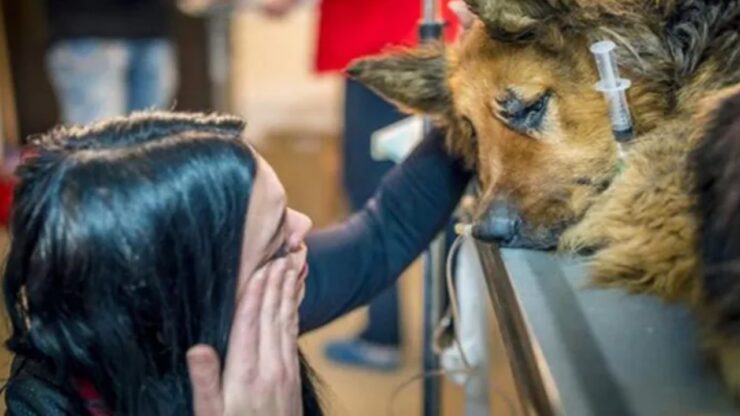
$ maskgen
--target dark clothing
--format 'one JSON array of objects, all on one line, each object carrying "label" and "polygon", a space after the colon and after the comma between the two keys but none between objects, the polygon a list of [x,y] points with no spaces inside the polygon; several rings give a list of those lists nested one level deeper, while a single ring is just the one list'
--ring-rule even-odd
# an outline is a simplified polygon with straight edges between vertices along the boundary
[{"label": "dark clothing", "polygon": [[384,291],[372,300],[368,308],[367,322],[365,327],[359,334],[358,338],[365,341],[378,345],[400,348],[401,340],[401,325],[400,308],[398,290],[399,290],[397,282]]},{"label": "dark clothing", "polygon": [[[312,234],[308,239],[310,272],[306,284],[306,295],[300,309],[301,331],[305,332],[317,328],[366,303],[395,282],[395,278],[422,252],[436,234],[444,227],[471,176],[459,162],[449,157],[443,149],[443,133],[435,132],[425,139],[406,161],[392,170],[384,180],[374,198],[359,212],[342,224]],[[6,400],[9,415],[80,415],[81,401],[67,384],[54,383],[47,369],[28,361],[20,371],[14,371],[7,385]]]},{"label": "dark clothing", "polygon": [[169,26],[169,16],[172,0],[46,0],[50,37],[52,42],[63,39],[78,38],[111,38],[122,39],[145,38],[159,38],[168,36]]},{"label": "dark clothing", "polygon": [[447,223],[471,176],[458,161],[447,155],[444,149],[444,134],[436,130],[423,141],[404,163],[396,167],[384,178],[378,191],[362,210],[343,223],[312,234],[308,239],[308,258],[310,269],[306,289],[306,296],[300,308],[301,328],[303,332],[314,329],[368,302],[393,284],[395,280],[428,245]]},{"label": "dark clothing", "polygon": [[375,194],[383,177],[394,167],[395,163],[388,161],[376,161],[371,158],[371,136],[375,131],[388,126],[400,120],[404,117],[394,106],[363,85],[353,80],[347,80],[345,86],[343,152],[343,184],[353,212],[362,209],[370,198]]},{"label": "dark clothing", "polygon": [[[371,135],[376,131],[402,119],[404,115],[388,102],[363,85],[349,78],[345,84],[343,160],[344,188],[348,196],[353,212],[361,210],[376,191],[382,179],[393,167],[394,163],[387,161],[380,162],[371,159]],[[400,332],[398,293],[396,285],[392,285],[370,303],[366,328],[360,333],[359,338],[372,343],[390,346],[400,346]]]}]

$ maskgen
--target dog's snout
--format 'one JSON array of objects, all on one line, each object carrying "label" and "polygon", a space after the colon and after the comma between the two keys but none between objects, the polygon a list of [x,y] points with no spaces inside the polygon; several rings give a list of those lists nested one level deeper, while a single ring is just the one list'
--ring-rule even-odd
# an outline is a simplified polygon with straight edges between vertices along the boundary
[{"label": "dog's snout", "polygon": [[525,219],[526,218],[516,206],[505,200],[497,199],[490,206],[481,217],[473,223],[472,236],[479,240],[496,243],[501,247],[512,248],[522,248],[540,250],[550,250],[556,247],[560,236],[564,228],[562,224],[551,226],[534,226]]},{"label": "dog's snout", "polygon": [[473,227],[473,236],[478,239],[483,241],[507,243],[513,241],[518,234],[521,223],[521,219],[514,209],[508,203],[494,203],[486,214],[475,223]]}]

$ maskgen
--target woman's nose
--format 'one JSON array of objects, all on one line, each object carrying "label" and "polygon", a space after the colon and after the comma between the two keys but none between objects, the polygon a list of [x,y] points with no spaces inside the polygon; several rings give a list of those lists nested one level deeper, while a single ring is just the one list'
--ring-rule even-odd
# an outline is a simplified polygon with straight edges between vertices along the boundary
[{"label": "woman's nose", "polygon": [[287,243],[290,249],[294,250],[300,248],[308,233],[311,229],[313,224],[310,218],[306,215],[300,212],[290,209],[288,209],[286,221],[287,239]]}]

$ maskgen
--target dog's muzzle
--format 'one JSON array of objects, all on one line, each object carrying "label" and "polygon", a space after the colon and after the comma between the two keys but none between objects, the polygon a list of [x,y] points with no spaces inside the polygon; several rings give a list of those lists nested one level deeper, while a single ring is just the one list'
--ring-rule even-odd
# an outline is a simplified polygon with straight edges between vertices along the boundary
[{"label": "dog's muzzle", "polygon": [[547,250],[556,248],[562,229],[550,229],[542,227],[530,227],[522,218],[518,211],[508,202],[496,200],[491,205],[487,212],[473,223],[472,234],[476,239],[488,242],[494,242],[503,247],[512,248],[524,248],[542,250]]}]

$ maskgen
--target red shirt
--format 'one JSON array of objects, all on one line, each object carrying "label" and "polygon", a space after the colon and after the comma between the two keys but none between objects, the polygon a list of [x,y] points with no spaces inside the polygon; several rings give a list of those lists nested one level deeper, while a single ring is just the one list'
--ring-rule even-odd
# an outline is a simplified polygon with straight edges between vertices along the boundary
[{"label": "red shirt", "polygon": [[93,385],[93,384],[88,381],[81,379],[74,380],[74,384],[90,416],[112,416],[112,413],[107,408],[101,395]]},{"label": "red shirt", "polygon": [[[418,26],[421,15],[421,0],[322,0],[321,4],[316,65],[316,69],[320,72],[343,70],[353,60],[360,57],[379,53],[389,45],[414,45],[418,37]],[[443,0],[443,16],[447,22],[453,22],[447,26],[445,33],[447,39],[452,39],[456,32],[456,20],[446,7],[447,0]]]}]

